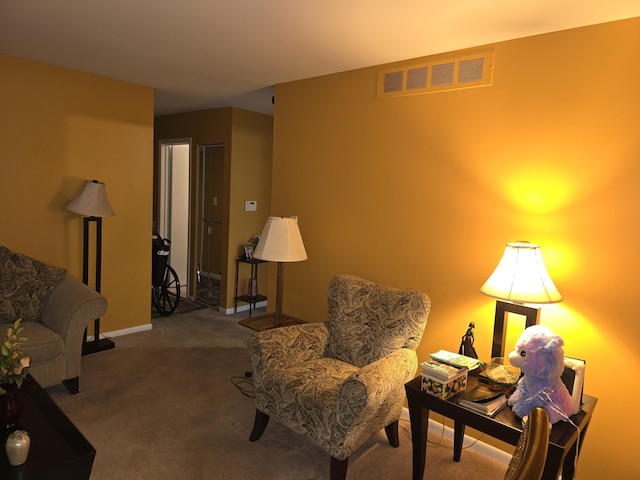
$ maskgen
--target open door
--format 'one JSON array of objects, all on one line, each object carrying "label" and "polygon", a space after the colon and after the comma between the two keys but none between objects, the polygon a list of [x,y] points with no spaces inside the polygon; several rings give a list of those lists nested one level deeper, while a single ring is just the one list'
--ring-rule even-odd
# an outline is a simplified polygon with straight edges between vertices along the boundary
[{"label": "open door", "polygon": [[161,237],[169,239],[171,243],[169,262],[177,274],[181,285],[181,296],[187,297],[189,290],[189,253],[190,211],[190,160],[191,144],[190,140],[173,141],[160,141],[160,154],[158,176],[159,186],[158,191],[159,199],[157,225],[155,230]]}]

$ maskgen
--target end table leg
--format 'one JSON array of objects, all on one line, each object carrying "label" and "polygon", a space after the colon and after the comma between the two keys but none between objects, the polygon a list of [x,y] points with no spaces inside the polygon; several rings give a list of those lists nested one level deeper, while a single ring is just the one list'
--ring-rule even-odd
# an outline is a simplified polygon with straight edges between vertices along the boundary
[{"label": "end table leg", "polygon": [[424,475],[428,429],[429,410],[420,405],[419,400],[412,402],[410,397],[408,403],[411,424],[413,465],[413,480],[422,480]]},{"label": "end table leg", "polygon": [[455,462],[459,462],[461,458],[462,448],[465,430],[465,424],[458,421],[454,421],[454,444],[453,459]]}]

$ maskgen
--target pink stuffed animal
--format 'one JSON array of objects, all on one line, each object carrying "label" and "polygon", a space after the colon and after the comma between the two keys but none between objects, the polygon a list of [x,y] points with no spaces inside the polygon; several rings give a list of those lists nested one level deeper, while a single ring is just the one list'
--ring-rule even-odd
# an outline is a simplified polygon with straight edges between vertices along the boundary
[{"label": "pink stuffed animal", "polygon": [[574,406],[570,395],[561,378],[564,368],[564,362],[563,339],[544,326],[534,325],[525,329],[516,343],[515,350],[508,355],[511,364],[521,369],[524,374],[520,380],[514,393],[509,398],[507,403],[513,407],[513,412],[520,417],[526,416],[534,407],[542,407],[546,409],[549,415],[550,422],[553,424],[561,420],[567,420],[574,412]]}]

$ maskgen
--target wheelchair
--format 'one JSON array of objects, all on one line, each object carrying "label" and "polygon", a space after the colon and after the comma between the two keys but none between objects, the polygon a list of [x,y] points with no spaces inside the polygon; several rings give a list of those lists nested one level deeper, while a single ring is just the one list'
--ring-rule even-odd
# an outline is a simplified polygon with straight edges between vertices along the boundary
[{"label": "wheelchair", "polygon": [[152,272],[152,302],[157,312],[163,315],[171,315],[176,309],[180,301],[180,284],[178,276],[175,270],[169,264],[170,246],[171,240],[165,239],[154,233],[152,243],[153,247]]}]

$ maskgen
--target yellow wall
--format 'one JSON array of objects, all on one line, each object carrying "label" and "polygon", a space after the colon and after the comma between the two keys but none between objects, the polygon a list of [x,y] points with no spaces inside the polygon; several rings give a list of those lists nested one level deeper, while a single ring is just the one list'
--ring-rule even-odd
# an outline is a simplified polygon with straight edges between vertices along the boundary
[{"label": "yellow wall", "polygon": [[[226,267],[221,280],[221,308],[233,308],[235,260],[250,237],[255,234],[260,234],[269,212],[270,202],[272,138],[273,118],[267,115],[234,108],[223,108],[155,117],[155,133],[156,143],[161,140],[192,138],[192,205],[197,205],[198,185],[198,145],[220,144],[225,146],[224,188],[223,201],[229,207],[222,213],[224,224],[224,240],[222,262]],[[244,200],[258,200],[258,212],[244,212]],[[248,268],[240,271],[240,286],[245,289],[250,272]],[[194,210],[191,215],[194,230],[198,219],[198,212]],[[266,282],[266,268],[259,271],[262,285]],[[194,249],[196,236],[194,231],[191,248]],[[195,285],[195,268],[191,268],[194,274],[191,283]]]},{"label": "yellow wall", "polygon": [[600,398],[577,471],[580,479],[629,478],[640,473],[639,464],[627,446],[640,443],[640,430],[622,424],[640,390],[633,378],[640,367],[635,331],[640,257],[640,137],[637,132],[640,113],[640,93],[633,80],[640,77],[639,18],[495,44],[493,86],[376,101],[377,67],[277,85],[275,102],[272,213],[298,216],[309,259],[287,267],[284,312],[311,321],[326,320],[326,289],[333,274],[350,273],[395,286],[426,291],[434,304],[419,353],[421,361],[438,348],[456,351],[469,321],[476,321],[476,347],[481,358],[489,357],[495,302],[478,291],[497,264],[508,241],[527,240],[540,244],[550,274],[564,297],[563,303],[543,307],[541,321],[566,339],[565,354],[587,360],[586,392]]},{"label": "yellow wall", "polygon": [[0,140],[3,150],[0,196],[0,244],[50,264],[65,267],[74,276],[82,279],[82,218],[65,210],[65,205],[80,192],[85,179],[97,179],[106,183],[107,194],[116,216],[103,219],[102,292],[109,301],[108,311],[102,320],[101,332],[114,331],[150,323],[150,250],[152,182],[153,89],[4,55],[0,55],[0,115],[1,119]]}]

